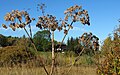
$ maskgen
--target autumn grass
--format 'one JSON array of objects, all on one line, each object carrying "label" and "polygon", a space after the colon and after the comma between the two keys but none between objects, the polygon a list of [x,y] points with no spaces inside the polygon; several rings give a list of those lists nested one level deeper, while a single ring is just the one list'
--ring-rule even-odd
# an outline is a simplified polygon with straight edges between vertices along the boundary
[{"label": "autumn grass", "polygon": [[[46,75],[42,67],[41,67],[35,68],[37,67],[30,68],[22,67],[24,68],[14,67],[15,68],[3,67],[5,68],[0,68],[0,75]],[[65,72],[69,69],[67,68],[63,66],[64,67],[57,67],[57,74],[55,75],[96,75],[96,73],[95,69],[97,68],[94,67],[89,67],[91,66],[84,67],[86,66],[76,67],[74,66],[69,73],[65,74]],[[50,70],[50,67],[48,67],[46,68]]]},{"label": "autumn grass", "polygon": [[[95,65],[91,63],[92,59],[92,57],[84,55],[80,57],[80,60],[75,64],[77,65],[73,66],[69,73],[65,73],[67,72],[69,68],[68,65],[69,65],[73,62],[74,62],[75,57],[76,57],[73,52],[68,52],[70,53],[58,53],[56,63],[57,61],[57,68],[56,66],[57,70],[54,72],[57,72],[53,75],[96,75],[96,69]],[[34,66],[37,65],[39,63],[40,65],[40,63],[37,59],[35,62],[35,60],[33,61],[23,65],[20,67],[21,66],[16,66],[12,67],[12,68],[7,66],[3,67],[0,67],[0,75],[46,75],[46,74],[43,68],[38,65],[39,66]],[[49,72],[50,72],[51,64],[51,52],[39,52],[39,56],[40,54],[43,58],[44,56],[44,61],[47,69],[48,71]]]}]

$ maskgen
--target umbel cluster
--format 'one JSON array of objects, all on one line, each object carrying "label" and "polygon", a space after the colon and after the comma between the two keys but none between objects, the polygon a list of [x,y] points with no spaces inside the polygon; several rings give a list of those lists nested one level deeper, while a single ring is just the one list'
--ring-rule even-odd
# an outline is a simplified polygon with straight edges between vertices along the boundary
[{"label": "umbel cluster", "polygon": [[[71,28],[71,29],[73,28],[72,24],[75,22],[80,22],[85,25],[85,24],[90,25],[88,11],[83,9],[82,10],[82,6],[74,5],[76,6],[73,6],[69,8],[64,12],[65,16],[66,17],[62,20],[63,19],[57,20],[55,16],[51,15],[48,14],[44,16],[45,15],[38,17],[38,22],[37,20],[36,27],[37,27],[41,29],[47,29],[53,31],[55,31],[57,29],[60,31],[64,29],[64,34],[67,34],[68,32],[69,31],[65,28]],[[9,27],[12,28],[13,31],[15,31],[15,29],[19,28],[23,28],[27,25],[29,25],[33,20],[34,22],[35,18],[30,18],[30,17],[27,11],[24,11],[12,10],[12,12],[6,14],[4,18],[6,22],[7,21],[9,21],[10,22]],[[4,24],[1,25],[6,29],[7,29],[7,26]],[[68,23],[71,21],[71,24]]]}]

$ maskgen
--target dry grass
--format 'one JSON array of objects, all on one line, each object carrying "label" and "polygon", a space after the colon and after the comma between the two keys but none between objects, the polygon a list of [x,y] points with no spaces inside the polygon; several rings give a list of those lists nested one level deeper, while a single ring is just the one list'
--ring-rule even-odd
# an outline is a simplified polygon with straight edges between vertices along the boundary
[{"label": "dry grass", "polygon": [[[11,68],[5,67],[7,68],[3,67],[5,68],[0,68],[0,75],[46,75],[43,69],[44,68],[38,67],[40,68],[24,68],[26,67],[22,68],[14,67],[16,68]],[[97,68],[93,67],[85,67],[81,66],[83,67],[73,67],[69,73],[67,74],[63,74],[66,75],[96,75],[96,71],[94,70]],[[54,75],[64,75],[62,74],[68,70],[68,68],[62,67],[61,67],[57,67],[57,71],[58,73]],[[50,69],[49,67],[48,69]]]}]

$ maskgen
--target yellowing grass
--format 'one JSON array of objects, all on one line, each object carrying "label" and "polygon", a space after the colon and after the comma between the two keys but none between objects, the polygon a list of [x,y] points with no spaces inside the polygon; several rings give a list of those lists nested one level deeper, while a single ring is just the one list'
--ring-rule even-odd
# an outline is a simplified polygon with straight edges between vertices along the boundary
[{"label": "yellowing grass", "polygon": [[[11,68],[5,67],[7,68],[3,67],[5,68],[0,68],[0,75],[46,75],[42,67],[36,68],[22,68],[14,67],[16,68]],[[83,67],[72,67],[72,68],[68,74],[65,74],[65,73],[68,69],[69,68],[61,67],[57,67],[57,71],[56,69],[57,74],[54,75],[63,75],[64,72],[64,75],[96,75],[96,70],[95,69],[97,68],[93,67],[85,67],[81,66]],[[48,69],[50,70],[50,66]]]}]

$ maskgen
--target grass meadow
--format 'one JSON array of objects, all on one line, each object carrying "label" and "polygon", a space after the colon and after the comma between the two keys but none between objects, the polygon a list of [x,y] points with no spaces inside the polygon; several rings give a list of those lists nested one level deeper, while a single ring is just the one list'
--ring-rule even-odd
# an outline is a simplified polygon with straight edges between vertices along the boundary
[{"label": "grass meadow", "polygon": [[[57,56],[57,67],[54,69],[56,70],[55,73],[56,71],[55,75],[96,75],[96,68],[94,64],[93,62],[92,64],[92,57],[86,56],[85,55],[81,56],[79,61],[77,62],[75,66],[73,66],[69,72],[67,72],[69,68],[69,66],[68,65],[74,62],[74,60],[76,56],[73,54],[75,53],[69,52],[69,54],[67,53],[61,54],[63,53],[58,53]],[[37,63],[37,64],[41,62],[35,61],[33,61],[26,64],[20,66],[22,67],[18,66],[10,67],[6,66],[4,67],[0,67],[0,75],[46,75],[46,74],[43,68],[39,66],[35,66],[36,63]],[[39,55],[40,55],[45,58],[44,59],[44,60],[46,67],[48,71],[49,72],[50,72],[51,64],[51,52],[40,52]],[[35,64],[34,62],[36,62]]]}]

